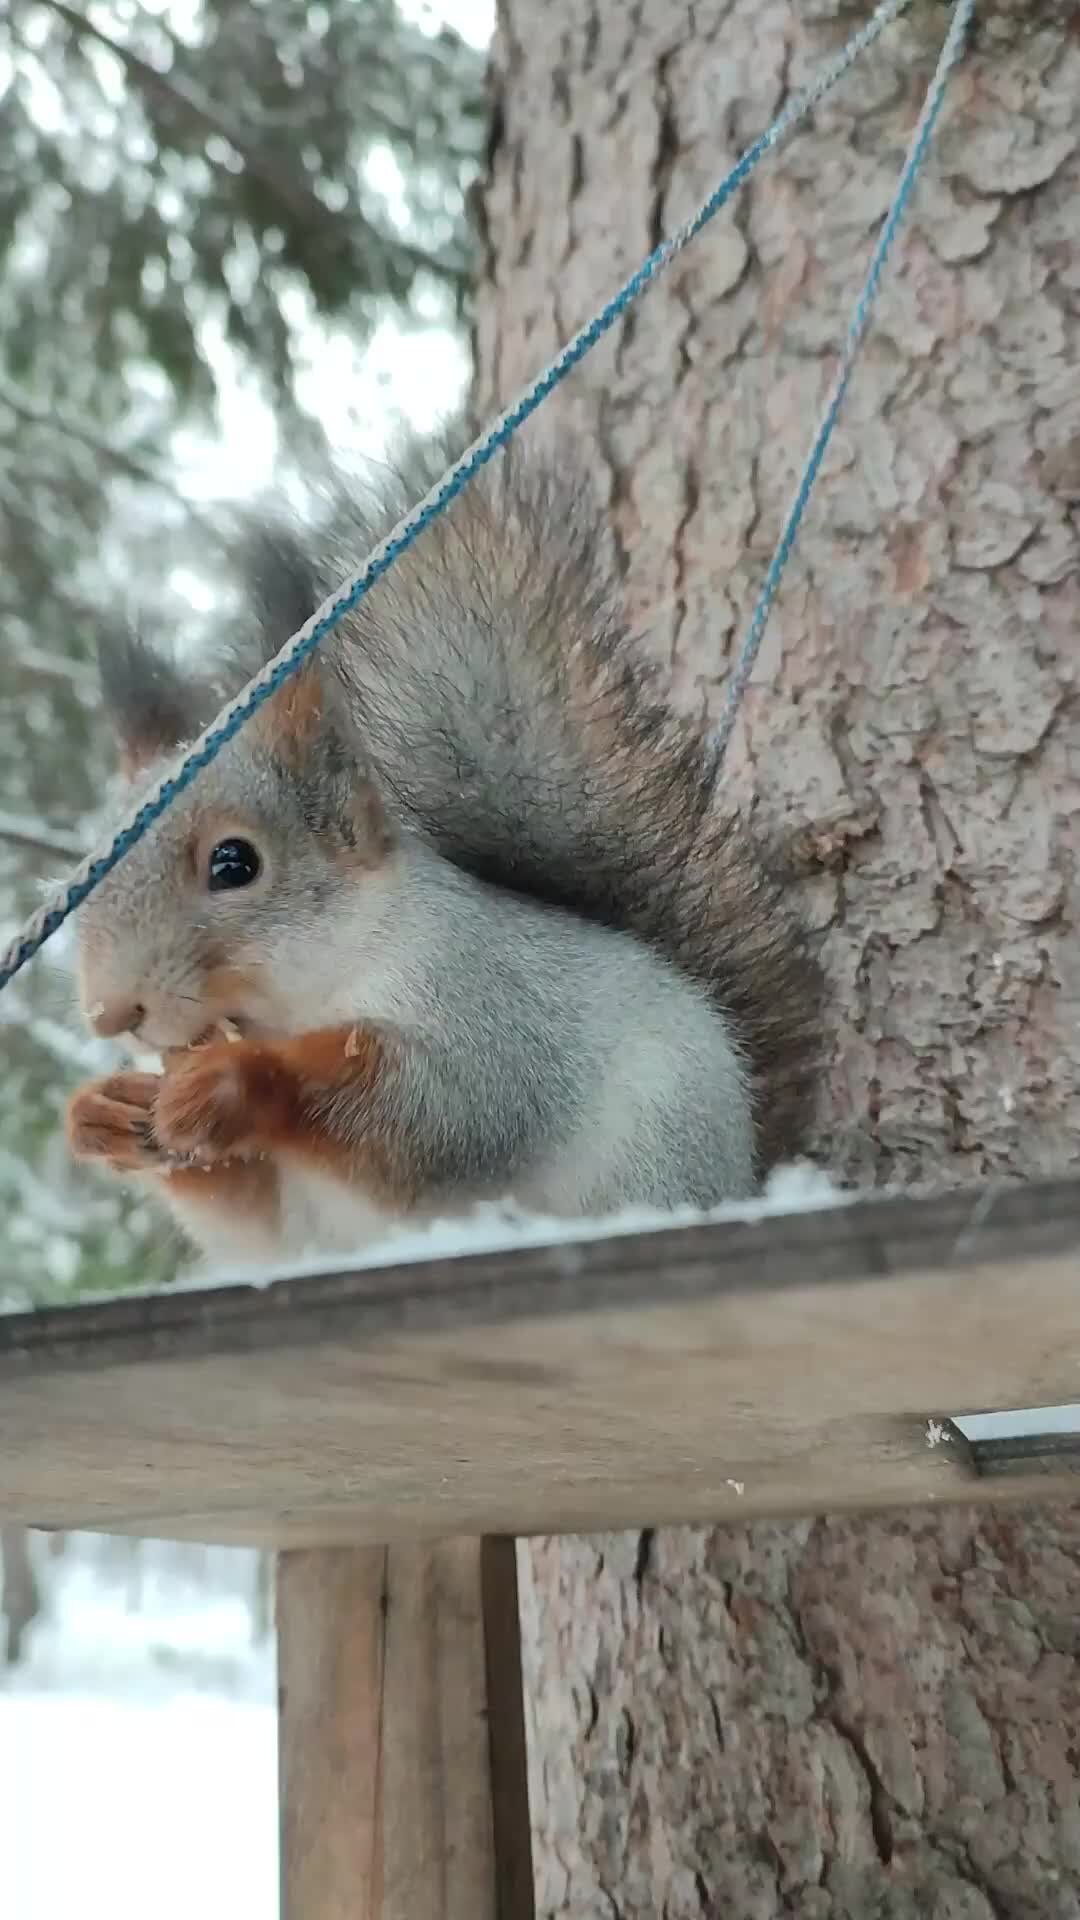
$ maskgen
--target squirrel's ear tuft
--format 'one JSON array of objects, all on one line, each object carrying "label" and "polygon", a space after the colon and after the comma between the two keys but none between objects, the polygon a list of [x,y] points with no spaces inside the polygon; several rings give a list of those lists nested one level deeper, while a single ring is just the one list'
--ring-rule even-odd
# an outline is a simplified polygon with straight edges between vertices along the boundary
[{"label": "squirrel's ear tuft", "polygon": [[250,520],[238,545],[238,560],[247,602],[259,632],[264,659],[270,659],[316,610],[322,597],[316,569],[297,531],[282,518],[275,519]]},{"label": "squirrel's ear tuft", "polygon": [[104,634],[98,644],[99,671],[104,705],[118,739],[125,769],[131,773],[196,736],[215,712],[218,702],[207,683],[180,671],[176,664],[126,629]]},{"label": "squirrel's ear tuft", "polygon": [[220,644],[219,658],[229,689],[238,692],[310,617],[323,598],[317,571],[296,529],[283,517],[268,510],[237,515],[230,544],[233,572],[239,584],[242,616],[232,627],[229,638]]}]

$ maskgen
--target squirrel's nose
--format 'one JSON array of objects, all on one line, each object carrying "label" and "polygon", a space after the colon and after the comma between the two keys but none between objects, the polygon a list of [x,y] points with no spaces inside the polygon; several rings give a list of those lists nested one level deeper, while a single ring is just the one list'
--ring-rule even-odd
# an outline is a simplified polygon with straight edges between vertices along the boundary
[{"label": "squirrel's nose", "polygon": [[127,1033],[136,1034],[145,1017],[145,1007],[139,1003],[130,1000],[118,1001],[99,1004],[91,1010],[90,1020],[95,1032],[102,1037],[112,1037]]}]

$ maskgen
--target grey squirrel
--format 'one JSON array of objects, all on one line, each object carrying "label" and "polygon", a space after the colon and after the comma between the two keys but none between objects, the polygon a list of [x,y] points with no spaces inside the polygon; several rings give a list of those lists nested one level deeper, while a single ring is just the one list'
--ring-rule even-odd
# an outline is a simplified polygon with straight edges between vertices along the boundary
[{"label": "grey squirrel", "polygon": [[[770,1166],[800,1151],[813,1104],[823,983],[765,854],[740,819],[719,809],[705,728],[675,716],[624,623],[602,515],[564,460],[512,445],[465,490],[99,887],[77,920],[80,999],[99,1034],[130,1034],[163,1057],[162,1074],[122,1072],[79,1088],[67,1111],[74,1154],[156,1183],[184,1227],[209,1254],[261,1256],[357,1247],[393,1222],[456,1213],[487,1197],[571,1217],[630,1205],[705,1205],[750,1194]],[[249,622],[206,678],[182,671],[134,636],[102,646],[103,696],[119,737],[125,802],[153,780],[162,760],[197,733],[449,464],[445,439],[420,442],[367,494],[342,492],[313,534],[264,517],[244,537]]]}]

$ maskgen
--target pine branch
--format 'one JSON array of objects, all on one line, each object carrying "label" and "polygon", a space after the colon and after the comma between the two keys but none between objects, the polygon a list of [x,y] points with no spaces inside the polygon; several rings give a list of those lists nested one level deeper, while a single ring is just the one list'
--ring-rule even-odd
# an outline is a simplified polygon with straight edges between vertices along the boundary
[{"label": "pine branch", "polygon": [[160,72],[134,50],[117,41],[62,0],[38,0],[41,4],[64,20],[78,36],[93,39],[117,57],[142,94],[175,113],[186,124],[227,142],[252,176],[261,180],[298,219],[325,227],[336,226],[338,220],[298,177],[282,169],[254,140],[247,130],[236,125],[216,104],[199,95],[182,79]]},{"label": "pine branch", "polygon": [[140,486],[153,488],[173,499],[207,538],[220,544],[224,538],[221,529],[210,516],[200,511],[166,473],[106,439],[91,424],[55,412],[18,391],[5,381],[0,380],[0,408],[5,408],[18,421],[72,440],[87,449],[99,461],[111,467],[122,477]]},{"label": "pine branch", "polygon": [[66,685],[81,695],[97,696],[98,682],[93,667],[84,662],[71,659],[39,649],[16,651],[6,663],[9,670],[27,680]]},{"label": "pine branch", "polygon": [[0,380],[0,404],[22,422],[64,435],[75,440],[126,477],[142,485],[149,485],[167,492],[190,511],[190,504],[171,480],[148,464],[102,437],[90,424],[58,415],[49,408],[34,401],[11,386],[8,382]]},{"label": "pine branch", "polygon": [[87,851],[85,842],[70,832],[9,813],[0,811],[0,842],[26,850],[74,861],[80,860]]},{"label": "pine branch", "polygon": [[[63,0],[37,0],[40,4],[64,21],[78,37],[94,40],[119,60],[142,95],[170,111],[188,126],[227,142],[252,178],[259,180],[308,232],[313,228],[341,241],[346,231],[344,224],[296,174],[283,168],[249,130],[238,126],[216,103],[199,94],[180,78],[162,73],[134,51],[77,12]],[[437,257],[394,236],[392,251],[408,261],[413,270],[461,274],[463,262],[449,254]],[[382,244],[386,244],[361,216],[353,216]]]}]

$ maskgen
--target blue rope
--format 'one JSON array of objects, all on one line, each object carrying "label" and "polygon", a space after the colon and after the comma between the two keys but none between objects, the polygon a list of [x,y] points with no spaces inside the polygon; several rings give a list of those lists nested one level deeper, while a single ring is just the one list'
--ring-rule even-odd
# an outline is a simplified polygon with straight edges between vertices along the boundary
[{"label": "blue rope", "polygon": [[977,0],[956,0],[949,30],[849,327],[838,370],[757,602],[725,696],[724,706],[713,736],[714,767],[718,771],[731,738],[741,701],[755,664],[769,615],[842,404],[868,324],[891,246],[908,205],[942,105],[951,69],[960,55]]},{"label": "blue rope", "polygon": [[31,917],[0,959],[0,991],[11,981],[256,712],[297,671],[346,614],[354,608],[415,540],[449,505],[621,317],[660,272],[692,241],[726,204],[758,164],[831,89],[854,62],[911,0],[882,0],[871,17],[804,93],[795,96],[767,130],[750,146],[693,217],[657,247],[598,314],[577,333],[515,403],[466,452],[437,485],[374,551],[354,577],[316,612],[197,741],[174,772],[161,780],[103,852],[88,857],[66,884]]}]

